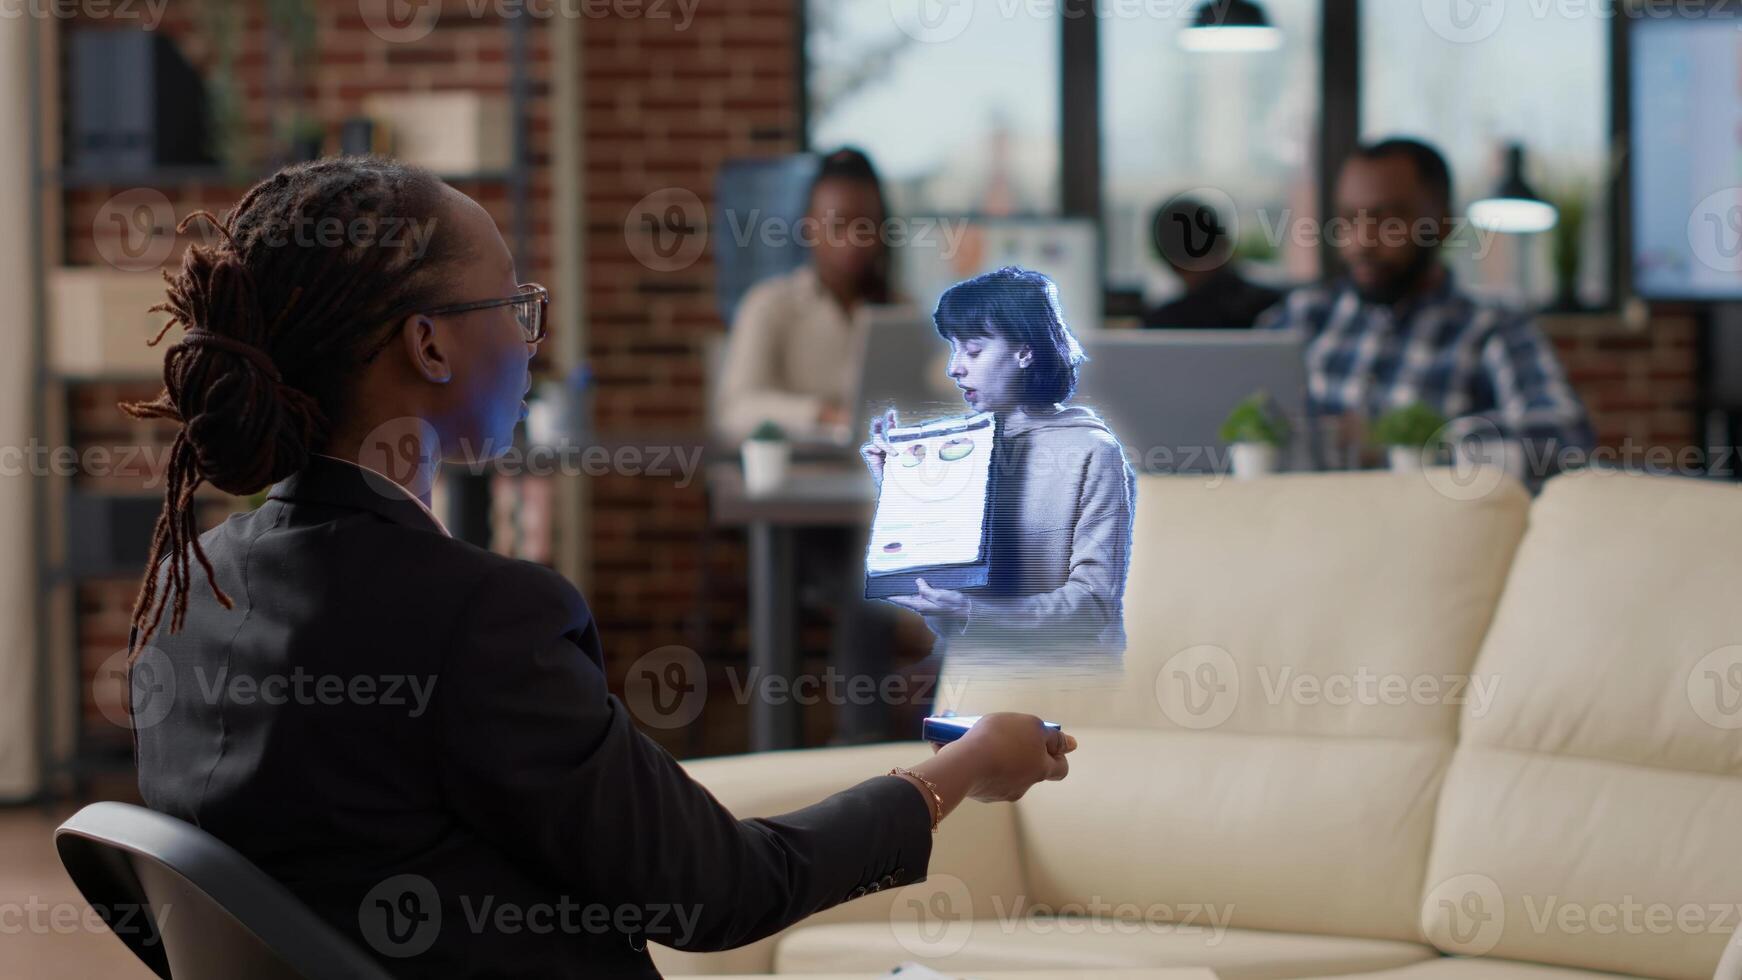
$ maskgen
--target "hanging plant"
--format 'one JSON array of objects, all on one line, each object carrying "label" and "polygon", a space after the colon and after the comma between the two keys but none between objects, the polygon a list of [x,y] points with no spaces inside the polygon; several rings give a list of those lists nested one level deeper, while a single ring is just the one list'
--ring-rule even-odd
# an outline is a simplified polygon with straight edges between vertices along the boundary
[{"label": "hanging plant", "polygon": [[254,167],[242,106],[242,90],[236,75],[236,54],[240,46],[240,29],[243,16],[241,6],[236,0],[203,0],[199,8],[199,18],[203,35],[209,39],[213,53],[213,61],[206,75],[207,107],[207,149],[231,180],[244,183]]}]

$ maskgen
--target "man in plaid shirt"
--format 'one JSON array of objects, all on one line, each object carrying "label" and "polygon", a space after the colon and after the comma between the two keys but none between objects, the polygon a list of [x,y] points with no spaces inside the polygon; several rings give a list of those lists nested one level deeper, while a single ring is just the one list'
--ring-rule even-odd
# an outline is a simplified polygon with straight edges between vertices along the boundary
[{"label": "man in plaid shirt", "polygon": [[1344,165],[1337,186],[1338,227],[1333,241],[1349,272],[1342,281],[1296,290],[1259,320],[1260,327],[1301,329],[1305,332],[1310,406],[1315,415],[1339,417],[1345,442],[1360,441],[1369,422],[1388,409],[1421,401],[1455,422],[1452,435],[1491,432],[1523,445],[1526,477],[1533,482],[1552,473],[1564,453],[1587,454],[1595,441],[1583,406],[1567,382],[1552,347],[1528,316],[1480,303],[1459,290],[1451,271],[1440,261],[1439,252],[1451,227],[1451,175],[1443,158],[1434,148],[1413,140],[1391,140],[1359,148]]}]

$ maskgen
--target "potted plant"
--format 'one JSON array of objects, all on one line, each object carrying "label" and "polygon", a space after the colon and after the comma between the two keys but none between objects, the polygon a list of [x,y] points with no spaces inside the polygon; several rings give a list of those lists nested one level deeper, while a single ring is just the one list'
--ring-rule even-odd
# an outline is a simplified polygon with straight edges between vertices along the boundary
[{"label": "potted plant", "polygon": [[1415,403],[1386,411],[1378,418],[1372,431],[1372,439],[1375,444],[1387,447],[1389,467],[1396,472],[1419,472],[1430,458],[1437,458],[1447,420],[1438,412],[1423,403]]},{"label": "potted plant", "polygon": [[1558,220],[1552,232],[1552,260],[1556,282],[1556,296],[1553,309],[1564,312],[1577,311],[1583,307],[1579,294],[1579,278],[1582,270],[1584,242],[1588,213],[1588,189],[1583,183],[1572,183],[1551,196],[1551,202],[1558,210]]},{"label": "potted plant", "polygon": [[232,0],[209,0],[198,7],[202,31],[210,41],[214,56],[206,78],[208,128],[207,149],[223,169],[227,178],[236,183],[246,183],[252,171],[251,151],[248,143],[247,124],[243,112],[243,92],[235,69],[236,53],[242,47],[238,36],[243,15],[239,5]]},{"label": "potted plant", "polygon": [[325,128],[319,120],[311,116],[299,114],[293,118],[286,128],[283,137],[284,142],[288,149],[289,158],[293,162],[305,162],[318,159],[322,156],[326,135]]},{"label": "potted plant", "polygon": [[1250,479],[1275,471],[1277,451],[1287,440],[1291,431],[1287,421],[1275,407],[1267,392],[1259,391],[1236,404],[1218,430],[1220,438],[1230,446],[1234,477],[1238,479]]},{"label": "potted plant", "polygon": [[790,447],[783,429],[773,421],[763,421],[751,434],[741,447],[745,491],[752,495],[764,494],[778,487],[785,479],[790,457]]}]

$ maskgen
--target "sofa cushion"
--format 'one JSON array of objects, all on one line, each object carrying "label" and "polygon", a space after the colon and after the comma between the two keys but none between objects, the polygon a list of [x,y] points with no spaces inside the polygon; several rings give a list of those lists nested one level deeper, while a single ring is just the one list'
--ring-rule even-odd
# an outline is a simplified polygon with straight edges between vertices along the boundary
[{"label": "sofa cushion", "polygon": [[1234,923],[1247,928],[1419,941],[1417,908],[1438,788],[1452,745],[1432,739],[1318,738],[1080,728],[1068,780],[1034,787],[1018,805],[1018,830],[1033,903],[1098,902],[1163,909],[1226,908]]},{"label": "sofa cushion", "polygon": [[915,959],[943,972],[1146,967],[1210,967],[1220,980],[1262,980],[1379,970],[1416,962],[1435,954],[1429,948],[1412,943],[1287,934],[1168,923],[1103,922],[1097,929],[1082,919],[1019,916],[955,921],[942,925],[905,919],[886,922],[801,926],[785,934],[776,951],[776,973],[873,973]]},{"label": "sofa cushion", "polygon": [[1742,650],[1742,489],[1687,479],[1587,472],[1552,479],[1532,509],[1530,524],[1475,669],[1501,680],[1489,710],[1464,712],[1461,739],[1442,793],[1422,909],[1424,932],[1443,950],[1645,975],[1702,980],[1711,976],[1728,936],[1742,918]]},{"label": "sofa cushion", "polygon": [[946,663],[939,701],[962,707],[1016,705],[1066,723],[1247,734],[1453,738],[1465,685],[1447,691],[1469,670],[1489,623],[1525,522],[1529,497],[1510,480],[1473,499],[1464,499],[1418,474],[1345,473],[1285,475],[1243,482],[1189,475],[1140,477],[1125,605],[1128,646],[1123,674],[1106,689],[1091,668],[1077,684],[1067,663],[1052,663],[1014,679]]},{"label": "sofa cushion", "polygon": [[1621,974],[1601,973],[1484,957],[1442,957],[1414,965],[1375,972],[1351,973],[1312,978],[1312,980],[1624,980]]},{"label": "sofa cushion", "polygon": [[[1118,686],[1067,676],[1009,679],[947,665],[939,702],[967,714],[1004,709],[1034,711],[1076,730],[1090,725],[1063,788],[1040,787],[1017,805],[1032,894],[1048,904],[1089,899],[1231,906],[1240,928],[1419,941],[1417,914],[1435,802],[1463,701],[1488,697],[1491,681],[1469,674],[1523,528],[1529,497],[1510,480],[1469,495],[1420,474],[1293,474],[1251,481],[1155,476],[1140,479],[1125,611],[1129,644]],[[1132,732],[1115,740],[1100,737],[1114,727]]]}]

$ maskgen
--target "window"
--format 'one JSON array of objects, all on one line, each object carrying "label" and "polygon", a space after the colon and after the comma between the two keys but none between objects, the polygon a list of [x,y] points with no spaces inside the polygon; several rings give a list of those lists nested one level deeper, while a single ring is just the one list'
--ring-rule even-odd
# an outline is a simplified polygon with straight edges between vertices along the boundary
[{"label": "window", "polygon": [[992,0],[807,0],[806,58],[810,148],[822,151],[850,143],[868,152],[884,179],[893,210],[900,214],[1055,214],[1059,205],[1059,18],[1055,6]]},{"label": "window", "polygon": [[1445,155],[1454,173],[1455,211],[1492,192],[1502,179],[1506,145],[1519,142],[1526,151],[1526,177],[1538,194],[1561,207],[1561,228],[1528,237],[1460,235],[1446,251],[1450,265],[1470,291],[1509,302],[1540,305],[1556,298],[1558,286],[1553,261],[1555,236],[1578,230],[1570,243],[1578,262],[1578,297],[1587,303],[1607,300],[1608,241],[1609,21],[1604,4],[1472,5],[1466,0],[1431,0],[1405,3],[1368,1],[1362,4],[1362,139],[1401,135],[1426,139]]},{"label": "window", "polygon": [[[1319,272],[1319,249],[1291,231],[1297,221],[1311,220],[1318,211],[1316,151],[1319,120],[1320,0],[1265,0],[1264,9],[1283,36],[1282,48],[1265,52],[1229,53],[1186,52],[1177,40],[1195,12],[1195,3],[1168,4],[1166,16],[1154,16],[1154,5],[1105,4],[1099,30],[1103,145],[1103,207],[1108,285],[1119,290],[1142,290],[1149,303],[1177,293],[1178,285],[1163,268],[1150,243],[1150,217],[1156,206],[1188,190],[1214,208],[1235,238],[1244,270],[1255,279],[1290,282],[1313,279]],[[1145,16],[1119,17],[1120,8],[1146,11]]]}]

